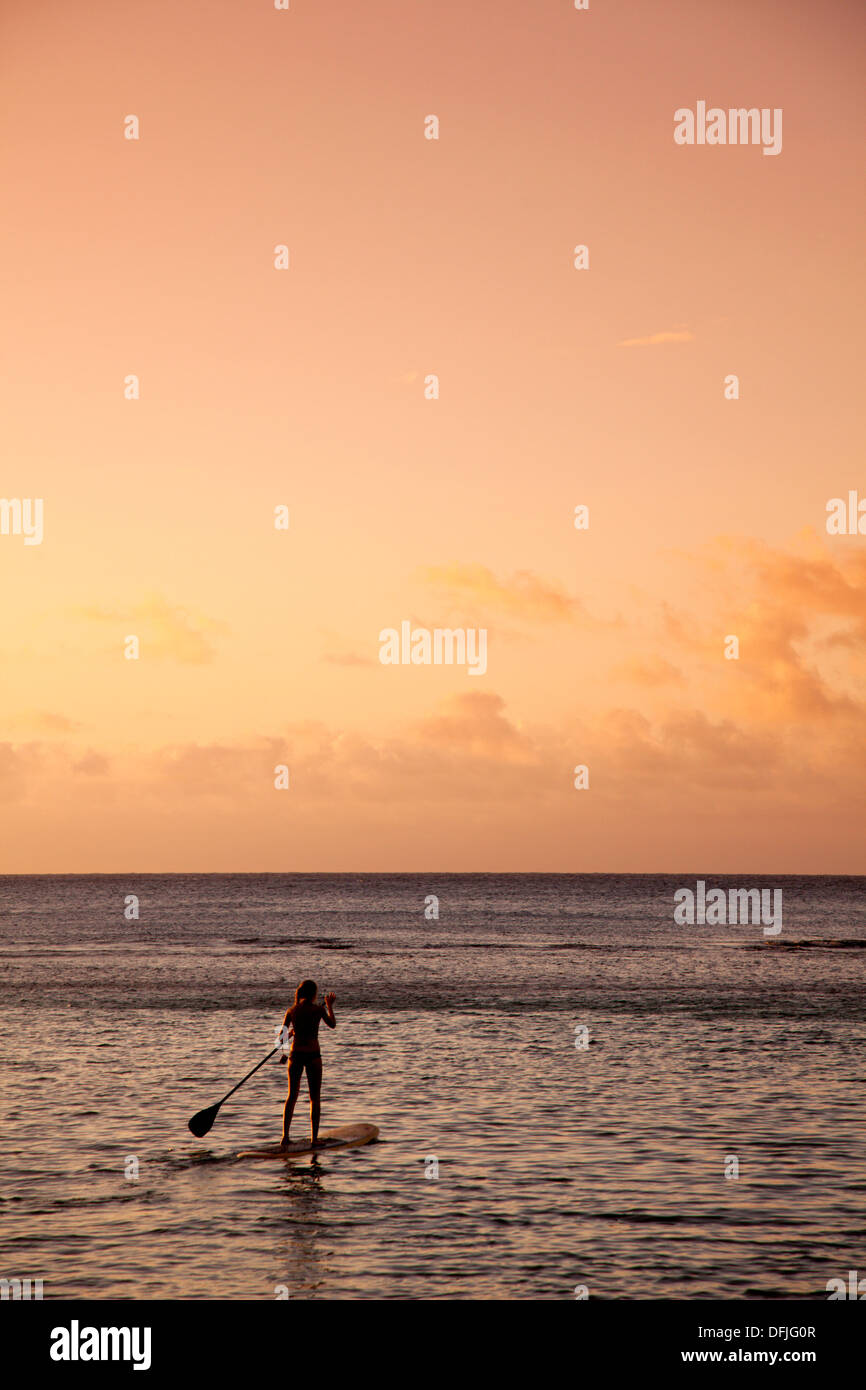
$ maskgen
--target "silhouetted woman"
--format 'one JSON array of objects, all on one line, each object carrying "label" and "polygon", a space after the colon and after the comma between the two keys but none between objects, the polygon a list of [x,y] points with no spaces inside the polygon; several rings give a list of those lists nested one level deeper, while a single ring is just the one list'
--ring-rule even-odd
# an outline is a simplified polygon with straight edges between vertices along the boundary
[{"label": "silhouetted woman", "polygon": [[284,1109],[281,1149],[289,1146],[289,1130],[304,1070],[306,1070],[310,1100],[311,1128],[311,1144],[316,1145],[318,1137],[322,1074],[322,1061],[318,1038],[319,1023],[323,1020],[332,1029],[336,1027],[333,1006],[337,997],[333,992],[326,994],[324,1007],[317,1003],[317,985],[313,980],[305,979],[299,985],[296,991],[294,1004],[286,1012],[282,1029],[291,1028],[293,1035],[291,1051],[288,1057],[288,1093]]}]

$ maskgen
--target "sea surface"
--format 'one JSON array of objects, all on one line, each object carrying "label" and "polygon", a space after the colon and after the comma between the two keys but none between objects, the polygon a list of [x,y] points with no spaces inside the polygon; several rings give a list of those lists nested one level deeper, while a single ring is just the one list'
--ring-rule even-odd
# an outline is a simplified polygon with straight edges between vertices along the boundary
[{"label": "sea surface", "polygon": [[[238,875],[23,876],[0,878],[0,1276],[44,1279],[44,1299],[574,1299],[584,1287],[592,1299],[827,1299],[827,1280],[866,1270],[866,1131],[864,1125],[866,878],[730,877],[695,875]],[[270,1061],[227,1103],[204,1140],[188,1133],[188,1117],[217,1100],[269,1051],[298,981],[308,975],[336,994],[337,1031],[323,1030],[323,1130],[360,1120],[380,1126],[372,1146],[282,1163],[237,1161],[237,1150],[279,1140],[286,1068]],[[783,932],[769,939],[759,926],[679,926],[674,921],[674,892],[702,879],[710,886],[782,888]],[[292,1125],[294,1138],[307,1133],[305,1087]]]}]

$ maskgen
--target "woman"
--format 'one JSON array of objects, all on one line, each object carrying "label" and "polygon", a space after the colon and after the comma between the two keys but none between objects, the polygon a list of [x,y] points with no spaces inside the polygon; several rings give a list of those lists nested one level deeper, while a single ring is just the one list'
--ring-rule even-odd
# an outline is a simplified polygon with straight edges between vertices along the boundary
[{"label": "woman", "polygon": [[284,1109],[281,1149],[287,1149],[289,1145],[289,1130],[304,1070],[306,1070],[310,1099],[311,1121],[311,1143],[315,1147],[318,1137],[322,1072],[322,1061],[318,1039],[318,1028],[322,1018],[331,1029],[337,1027],[333,1008],[337,996],[332,992],[326,994],[324,1006],[317,1004],[317,985],[313,980],[307,979],[301,982],[296,991],[294,1004],[287,1010],[283,1025],[283,1037],[287,1036],[287,1030],[291,1024],[293,1036],[291,1051],[288,1057],[288,1093]]}]

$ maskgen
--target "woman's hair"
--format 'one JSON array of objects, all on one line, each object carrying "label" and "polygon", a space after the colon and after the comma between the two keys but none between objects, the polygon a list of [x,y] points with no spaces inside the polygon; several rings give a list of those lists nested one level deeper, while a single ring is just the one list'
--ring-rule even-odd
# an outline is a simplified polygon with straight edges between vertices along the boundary
[{"label": "woman's hair", "polygon": [[317,991],[317,983],[311,979],[304,979],[298,986],[295,995],[295,1005],[302,1001],[311,1001],[316,997]]}]

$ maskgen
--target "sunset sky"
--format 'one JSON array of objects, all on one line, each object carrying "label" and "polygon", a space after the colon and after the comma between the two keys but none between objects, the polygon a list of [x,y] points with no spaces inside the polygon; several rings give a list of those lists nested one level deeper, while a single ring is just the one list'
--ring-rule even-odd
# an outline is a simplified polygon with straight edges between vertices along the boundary
[{"label": "sunset sky", "polygon": [[[0,121],[3,464],[0,497],[45,499],[43,544],[0,534],[0,872],[291,870],[864,871],[866,536],[828,536],[826,502],[866,488],[863,446],[864,6],[839,0],[739,0],[726,4],[549,0],[293,1],[287,13],[262,0],[149,0],[141,5],[6,2],[0,18]],[[488,629],[488,670],[381,665],[378,633],[402,622]],[[783,109],[783,150],[675,145],[674,111],[697,105]],[[590,789],[574,790],[574,765],[589,766]],[[276,764],[290,766],[290,790],[274,789]],[[575,245],[589,246],[589,270],[573,268]],[[124,659],[126,635],[140,637],[140,660]],[[589,530],[574,530],[576,505],[589,506]],[[290,507],[289,531],[274,529],[277,505]],[[140,377],[140,400],[123,398],[128,375]],[[427,375],[439,375],[440,399],[424,399]],[[290,269],[273,268],[277,245],[289,246]],[[741,398],[725,400],[725,377],[734,373]],[[739,661],[723,655],[729,634],[739,637]],[[424,138],[429,114],[440,120],[439,140]],[[123,138],[133,113],[141,138]]]}]

